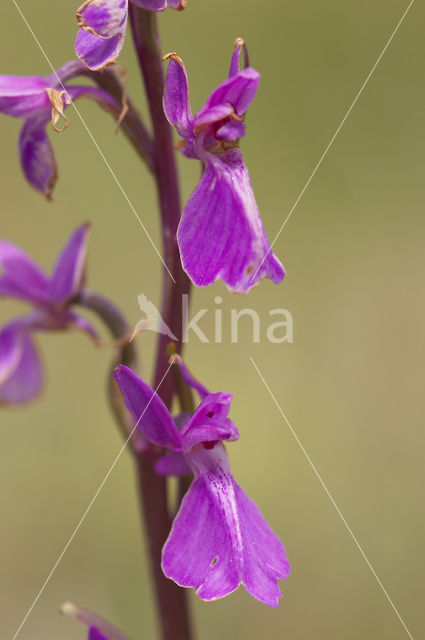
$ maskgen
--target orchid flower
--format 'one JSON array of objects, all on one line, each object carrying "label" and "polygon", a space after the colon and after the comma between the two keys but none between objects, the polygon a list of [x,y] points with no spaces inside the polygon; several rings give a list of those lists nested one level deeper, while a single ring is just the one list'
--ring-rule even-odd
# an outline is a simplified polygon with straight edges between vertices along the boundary
[{"label": "orchid flower", "polygon": [[283,545],[269,526],[260,511],[234,480],[223,441],[236,441],[240,437],[237,428],[228,417],[232,396],[226,392],[211,393],[191,376],[181,360],[179,364],[184,381],[198,391],[201,401],[193,415],[184,415],[175,421],[158,395],[130,369],[122,365],[116,369],[115,376],[127,406],[139,429],[151,443],[164,447],[170,451],[156,462],[156,472],[162,475],[185,475],[193,471],[194,479],[181,504],[162,552],[162,567],[164,574],[181,586],[194,588],[201,599],[209,601],[224,597],[238,588],[241,583],[253,597],[270,606],[277,606],[281,593],[276,580],[289,577],[289,565]]},{"label": "orchid flower", "polygon": [[47,276],[31,258],[14,244],[0,240],[0,265],[4,271],[0,277],[0,296],[17,299],[29,303],[34,308],[27,315],[16,319],[4,326],[0,333],[0,404],[20,404],[28,402],[41,392],[43,381],[43,372],[38,353],[33,340],[33,334],[37,331],[61,330],[73,327],[83,330],[96,340],[98,335],[87,320],[70,310],[69,303],[81,290],[84,283],[85,261],[89,231],[89,225],[83,225],[72,234],[59,256],[51,276]]},{"label": "orchid flower", "polygon": [[75,45],[76,54],[90,69],[99,71],[115,63],[123,47],[126,34],[129,1],[141,8],[153,11],[162,11],[169,7],[182,10],[186,5],[186,0],[87,0],[79,8],[76,13],[79,28]]},{"label": "orchid flower", "polygon": [[121,108],[109,94],[101,89],[89,86],[68,84],[68,80],[78,75],[78,67],[81,63],[69,62],[49,76],[18,76],[6,75],[0,76],[0,113],[23,119],[24,123],[19,136],[19,154],[23,171],[27,179],[34,188],[42,193],[49,199],[57,179],[57,168],[52,146],[46,132],[46,126],[50,120],[54,131],[61,131],[57,126],[59,119],[63,121],[63,129],[67,128],[68,120],[64,112],[67,105],[81,97],[86,97],[95,101],[105,110],[118,116]]},{"label": "orchid flower", "polygon": [[246,50],[242,39],[237,39],[228,78],[213,91],[200,111],[193,115],[190,107],[188,81],[183,61],[174,53],[165,57],[169,59],[163,105],[166,117],[183,139],[180,148],[185,156],[201,160],[204,166],[204,172],[183,211],[177,235],[183,267],[195,285],[206,286],[221,278],[232,292],[246,293],[261,279],[267,277],[277,284],[282,280],[285,274],[283,266],[273,253],[265,232],[254,196],[249,174],[237,141],[246,134],[243,118],[256,93],[260,77],[259,73],[251,67],[240,70],[239,58]]}]

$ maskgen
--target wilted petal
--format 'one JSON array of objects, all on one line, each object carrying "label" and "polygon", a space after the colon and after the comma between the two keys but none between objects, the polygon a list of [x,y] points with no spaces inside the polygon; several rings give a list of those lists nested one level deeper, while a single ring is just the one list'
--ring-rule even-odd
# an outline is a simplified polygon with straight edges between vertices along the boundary
[{"label": "wilted petal", "polygon": [[242,38],[237,38],[234,45],[234,51],[232,55],[230,67],[228,76],[229,78],[239,73],[241,66],[240,61],[242,55],[243,59],[243,67],[246,68],[249,66],[248,53],[247,48]]},{"label": "wilted petal", "polygon": [[65,301],[77,294],[83,285],[85,265],[90,228],[90,224],[85,224],[74,231],[59,256],[49,283],[49,297],[53,302]]},{"label": "wilted petal", "polygon": [[18,146],[22,168],[27,179],[34,188],[42,193],[49,199],[57,179],[57,167],[52,146],[46,132],[46,125],[49,114],[36,117],[30,118],[25,121],[20,133]]},{"label": "wilted petal", "polygon": [[195,479],[183,501],[163,550],[162,566],[165,575],[181,586],[195,588],[202,599],[213,600],[226,596],[243,583],[249,593],[259,600],[274,607],[281,594],[276,581],[289,575],[289,566],[283,546],[265,521],[260,511],[235,483],[231,474],[226,453],[222,444],[217,444],[212,450],[200,449],[186,457],[195,474]]},{"label": "wilted petal", "polygon": [[75,45],[76,56],[80,59],[92,70],[100,70],[115,63],[118,56],[121,51],[124,44],[125,34],[125,30],[121,33],[110,38],[101,38],[79,28]]},{"label": "wilted petal", "polygon": [[0,295],[17,298],[29,302],[42,305],[46,303],[47,299],[48,278],[38,266],[27,254],[14,244],[0,240],[0,265],[3,269],[3,273],[0,278]]},{"label": "wilted petal", "polygon": [[[43,383],[43,373],[38,354],[28,330],[24,329],[25,322],[18,321],[4,328],[0,335],[0,383],[0,404],[24,404],[36,397],[41,391]],[[14,353],[11,359],[11,347]],[[9,370],[5,371],[5,366],[9,366]]]},{"label": "wilted petal", "polygon": [[34,115],[41,111],[49,108],[49,99],[46,90],[49,86],[48,79],[38,76],[22,76],[0,75],[0,112],[10,116],[26,118]]},{"label": "wilted petal", "polygon": [[158,475],[171,476],[184,476],[191,473],[191,469],[187,463],[184,455],[180,452],[171,452],[159,458],[155,465],[155,471]]},{"label": "wilted petal", "polygon": [[248,171],[238,148],[232,148],[216,157],[211,154],[202,154],[208,164],[200,181],[184,209],[178,231],[178,239],[183,267],[195,285],[206,286],[220,278],[225,282],[231,291],[245,293],[264,277],[270,277],[276,284],[283,279],[285,272],[281,264],[270,249],[270,245],[265,232],[252,189]]},{"label": "wilted petal", "polygon": [[230,394],[221,392],[209,395],[203,399],[191,418],[181,432],[183,450],[188,451],[200,443],[211,442],[222,440],[234,441],[240,437],[237,428],[231,420],[227,418],[233,396]]},{"label": "wilted petal", "polygon": [[125,403],[142,433],[152,442],[173,450],[181,450],[181,436],[168,410],[158,395],[148,385],[126,366],[121,365],[114,371],[114,376],[124,397]]},{"label": "wilted petal", "polygon": [[105,38],[110,38],[122,33],[126,28],[128,0],[87,0],[76,12],[79,27],[95,35]]},{"label": "wilted petal", "polygon": [[189,138],[193,125],[193,117],[190,106],[188,82],[186,71],[182,60],[175,54],[168,54],[170,59],[167,70],[165,82],[165,88],[163,102],[164,112],[170,124],[176,127],[179,134],[185,138]]},{"label": "wilted petal", "polygon": [[207,100],[204,107],[195,115],[195,124],[203,119],[203,113],[213,107],[218,105],[231,104],[237,116],[243,116],[255,96],[258,86],[260,78],[260,74],[255,70],[251,68],[247,68],[223,82],[214,90]]}]

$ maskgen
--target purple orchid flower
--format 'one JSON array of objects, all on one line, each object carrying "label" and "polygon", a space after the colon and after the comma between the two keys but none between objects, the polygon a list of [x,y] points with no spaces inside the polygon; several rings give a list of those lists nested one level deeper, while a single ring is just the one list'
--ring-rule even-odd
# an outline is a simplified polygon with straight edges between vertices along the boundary
[{"label": "purple orchid flower", "polygon": [[[128,368],[122,365],[116,369],[115,376],[128,408],[141,431],[150,442],[170,450],[156,462],[156,472],[162,475],[184,475],[193,471],[194,479],[180,506],[162,553],[162,567],[165,575],[181,586],[194,588],[201,599],[209,601],[221,598],[236,590],[241,582],[252,596],[270,606],[277,606],[281,593],[276,580],[289,577],[289,565],[283,545],[269,526],[258,508],[234,481],[223,441],[233,441],[239,438],[238,429],[228,417],[232,396],[227,393],[211,393],[196,381],[180,360],[179,364],[185,382],[198,391],[201,401],[193,415],[184,415],[175,421],[161,400],[149,386]],[[184,426],[179,430],[177,424]]]},{"label": "purple orchid flower", "polygon": [[221,278],[233,292],[245,293],[261,279],[267,277],[278,283],[285,277],[284,268],[272,251],[263,226],[253,192],[249,174],[238,145],[238,139],[245,135],[244,116],[256,93],[260,77],[259,73],[250,67],[240,70],[239,58],[242,52],[246,54],[245,44],[238,38],[232,58],[228,79],[218,86],[209,97],[202,109],[193,116],[190,107],[187,76],[183,61],[174,53],[165,57],[170,59],[167,71],[164,98],[164,110],[167,118],[183,139],[180,148],[185,156],[201,160],[204,165],[203,175],[184,209],[178,231],[178,240],[183,267],[195,285],[206,286]]},{"label": "purple orchid flower", "polygon": [[121,108],[107,92],[94,87],[67,84],[68,80],[75,77],[81,70],[81,63],[71,62],[64,65],[53,74],[47,77],[37,76],[16,76],[6,75],[0,76],[0,113],[23,119],[24,123],[20,133],[18,146],[21,163],[26,178],[34,188],[44,194],[49,199],[57,179],[57,169],[53,149],[46,132],[46,126],[50,120],[54,131],[61,131],[57,126],[58,120],[63,119],[63,129],[67,128],[68,120],[64,112],[67,105],[81,97],[86,97],[96,101],[103,109],[115,115],[119,115]]},{"label": "purple orchid flower", "polygon": [[142,8],[153,11],[162,11],[169,7],[177,9],[184,9],[186,5],[186,0],[87,0],[79,8],[76,13],[79,28],[75,45],[76,54],[90,69],[99,71],[115,63],[123,47],[125,39],[128,15],[128,5],[129,1]]},{"label": "purple orchid flower", "polygon": [[34,308],[30,313],[7,324],[0,332],[0,404],[22,404],[31,400],[40,393],[43,382],[42,366],[32,336],[34,332],[66,329],[70,327],[76,327],[86,332],[96,341],[98,335],[86,319],[69,310],[69,303],[81,290],[84,282],[85,260],[90,225],[85,224],[73,233],[59,256],[51,277],[47,276],[31,258],[19,248],[11,243],[0,240],[0,266],[4,269],[0,279],[0,296],[14,298],[28,303]]}]

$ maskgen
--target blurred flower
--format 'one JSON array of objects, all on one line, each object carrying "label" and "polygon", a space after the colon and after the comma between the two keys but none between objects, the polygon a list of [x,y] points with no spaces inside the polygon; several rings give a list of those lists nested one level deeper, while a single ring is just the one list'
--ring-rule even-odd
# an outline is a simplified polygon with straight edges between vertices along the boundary
[{"label": "blurred flower", "polygon": [[84,282],[85,259],[89,232],[89,225],[83,225],[73,233],[59,256],[51,277],[47,276],[30,257],[19,248],[11,243],[0,240],[0,266],[4,269],[0,279],[0,296],[14,298],[28,303],[34,308],[30,313],[7,324],[0,332],[0,404],[21,404],[32,400],[41,390],[43,382],[42,366],[32,337],[34,332],[66,329],[70,327],[76,327],[88,333],[93,339],[97,339],[97,334],[87,320],[71,311],[69,307],[70,302],[82,289]]},{"label": "blurred flower", "polygon": [[162,11],[169,7],[177,9],[184,9],[187,0],[87,0],[76,12],[79,29],[75,45],[76,54],[91,70],[101,70],[115,63],[123,47],[125,39],[128,14],[128,2],[130,1],[141,8],[154,11]]},{"label": "blurred flower", "polygon": [[[232,396],[227,393],[210,393],[192,377],[181,361],[181,371],[185,382],[198,391],[201,401],[193,415],[185,414],[176,423],[158,395],[142,380],[128,368],[121,365],[114,373],[127,406],[141,431],[150,442],[166,448],[171,451],[157,461],[156,472],[165,475],[184,475],[193,471],[194,479],[181,505],[163,549],[162,566],[165,575],[181,586],[195,588],[201,599],[214,600],[228,595],[242,583],[250,594],[267,605],[276,606],[281,595],[277,580],[289,576],[289,565],[283,545],[269,526],[258,508],[234,481],[223,441],[233,441],[239,438],[238,429],[228,417]],[[184,425],[179,431],[177,424]]]},{"label": "blurred flower", "polygon": [[57,169],[53,149],[46,132],[46,125],[50,120],[55,131],[60,131],[57,124],[61,118],[64,123],[62,129],[67,129],[68,120],[64,113],[65,108],[70,102],[84,96],[96,101],[103,109],[118,116],[122,108],[104,91],[94,87],[65,84],[70,79],[75,77],[81,69],[81,63],[69,62],[48,77],[36,76],[18,76],[6,75],[0,76],[0,113],[23,119],[24,123],[20,133],[18,146],[21,163],[25,176],[32,186],[49,198],[57,178]]},{"label": "blurred flower", "polygon": [[204,173],[184,209],[178,231],[178,239],[183,267],[195,285],[206,286],[221,278],[231,291],[245,293],[261,279],[269,276],[276,284],[282,280],[285,274],[283,267],[272,251],[263,226],[253,192],[249,174],[238,145],[238,139],[245,135],[244,116],[256,93],[260,77],[259,73],[250,67],[240,70],[239,59],[242,53],[247,54],[243,40],[237,39],[232,57],[228,79],[218,86],[209,97],[202,109],[193,116],[190,108],[187,77],[183,61],[174,53],[165,57],[170,60],[167,72],[164,99],[164,110],[169,121],[183,139],[180,148],[185,156],[201,160],[204,165]]}]

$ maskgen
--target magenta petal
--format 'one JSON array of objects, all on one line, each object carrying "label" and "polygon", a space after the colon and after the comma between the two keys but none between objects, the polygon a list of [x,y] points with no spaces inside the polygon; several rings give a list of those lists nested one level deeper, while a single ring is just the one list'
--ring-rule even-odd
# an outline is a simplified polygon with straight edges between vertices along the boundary
[{"label": "magenta petal", "polygon": [[200,597],[207,600],[214,600],[225,596],[237,589],[239,582],[238,563],[234,561],[234,546],[232,542],[232,529],[228,526],[223,511],[219,508],[217,499],[210,489],[208,482],[203,476],[194,480],[183,500],[178,513],[174,520],[170,534],[164,546],[162,556],[162,568],[165,575],[175,581],[179,586],[195,588]]},{"label": "magenta petal", "polygon": [[270,606],[278,606],[278,600],[282,595],[277,583],[277,579],[286,579],[290,572],[290,567],[283,544],[269,526],[257,505],[248,497],[235,482],[234,487],[244,550],[243,562],[240,573],[241,582],[253,597]]},{"label": "magenta petal", "polygon": [[201,400],[208,395],[210,395],[210,391],[203,385],[193,376],[183,360],[180,357],[177,361],[182,377],[185,383],[197,391],[201,399]]},{"label": "magenta petal", "polygon": [[188,82],[186,71],[183,62],[178,58],[171,58],[168,65],[166,76],[163,103],[164,112],[170,124],[176,127],[180,135],[185,138],[189,138],[193,125],[193,117],[190,106]]},{"label": "magenta petal", "polygon": [[[13,372],[9,371],[7,377],[2,382],[0,379],[0,404],[24,404],[31,400],[39,394],[42,388],[43,382],[43,375],[41,363],[36,349],[33,343],[32,339],[27,331],[21,330],[14,335],[16,341],[15,350],[15,355],[19,353],[19,360],[14,363]],[[4,329],[0,336],[0,363],[2,359],[1,355]]]},{"label": "magenta petal", "polygon": [[229,78],[239,73],[240,69],[240,61],[241,55],[243,56],[244,66],[245,68],[249,66],[248,59],[248,55],[247,48],[244,42],[241,38],[238,38],[235,43],[234,47],[234,51],[232,55],[230,67],[228,76]]},{"label": "magenta petal", "polygon": [[49,87],[49,80],[40,76],[22,76],[0,75],[0,112],[10,116],[26,118],[46,109],[49,109],[50,105],[49,99],[45,89]]},{"label": "magenta petal", "polygon": [[46,303],[47,299],[47,295],[48,281],[47,277],[34,261],[23,251],[18,247],[6,241],[0,240],[0,266],[4,270],[0,278],[0,295],[17,298],[29,302],[42,305]]},{"label": "magenta petal", "polygon": [[114,376],[124,397],[125,403],[142,433],[152,442],[173,450],[181,450],[181,436],[168,410],[158,395],[140,378],[126,366],[121,365],[114,371]]},{"label": "magenta petal", "polygon": [[171,452],[159,458],[155,465],[155,471],[158,475],[171,476],[184,476],[190,474],[191,470],[183,454],[183,453],[179,452]]},{"label": "magenta petal", "polygon": [[77,294],[83,285],[84,281],[84,276],[85,264],[90,228],[90,224],[86,224],[74,230],[66,245],[59,256],[49,283],[49,298],[54,302],[64,302]]},{"label": "magenta petal", "polygon": [[246,132],[245,126],[243,122],[228,121],[216,131],[216,138],[220,140],[229,141],[237,140],[239,138],[245,136]]},{"label": "magenta petal", "polygon": [[203,175],[195,190],[184,208],[178,231],[178,240],[183,268],[196,286],[206,286],[221,278],[233,292],[246,293],[261,279],[267,277],[278,283],[282,280],[285,274],[283,267],[272,251],[263,226],[253,192],[248,172],[239,149],[235,148],[227,151],[216,157],[210,154],[201,153],[207,164]]},{"label": "magenta petal", "polygon": [[251,68],[247,68],[235,75],[230,77],[218,86],[211,94],[207,100],[204,107],[196,115],[195,119],[197,124],[198,118],[202,118],[203,112],[215,106],[231,103],[237,115],[241,116],[245,113],[255,96],[258,86],[260,78],[260,74],[255,70]]},{"label": "magenta petal", "polygon": [[57,168],[53,148],[46,132],[46,125],[50,114],[48,114],[30,118],[25,121],[20,133],[18,146],[22,168],[27,179],[34,188],[42,193],[49,199],[57,179]]},{"label": "magenta petal", "polygon": [[202,401],[191,418],[181,432],[183,450],[188,451],[200,443],[209,442],[213,442],[219,440],[226,440],[233,441],[239,439],[239,434],[237,428],[231,420],[227,418],[233,396],[230,394],[221,392],[206,396]]},{"label": "magenta petal", "polygon": [[187,459],[195,474],[195,478],[181,505],[163,549],[162,566],[165,575],[181,586],[195,588],[202,599],[213,600],[226,596],[243,583],[249,593],[269,606],[276,606],[281,593],[276,581],[289,576],[289,566],[283,545],[265,521],[259,509],[242,491],[235,482],[230,471],[227,455],[222,444],[217,444],[212,450],[200,449],[187,455]]},{"label": "magenta petal", "polygon": [[121,33],[126,26],[127,16],[127,0],[90,0],[83,4],[81,8],[77,11],[77,17],[81,28],[90,32],[95,35],[101,36],[105,38],[110,38]]},{"label": "magenta petal", "polygon": [[121,51],[124,43],[125,35],[125,31],[111,38],[103,38],[96,36],[81,29],[78,30],[75,46],[76,55],[80,59],[92,70],[100,70],[113,64]]},{"label": "magenta petal", "polygon": [[86,333],[96,342],[100,339],[98,333],[91,323],[84,317],[79,315],[68,309],[63,316],[64,323],[68,326],[72,326]]},{"label": "magenta petal", "polygon": [[113,640],[102,631],[98,628],[94,626],[90,626],[89,628],[88,635],[88,640]]}]

